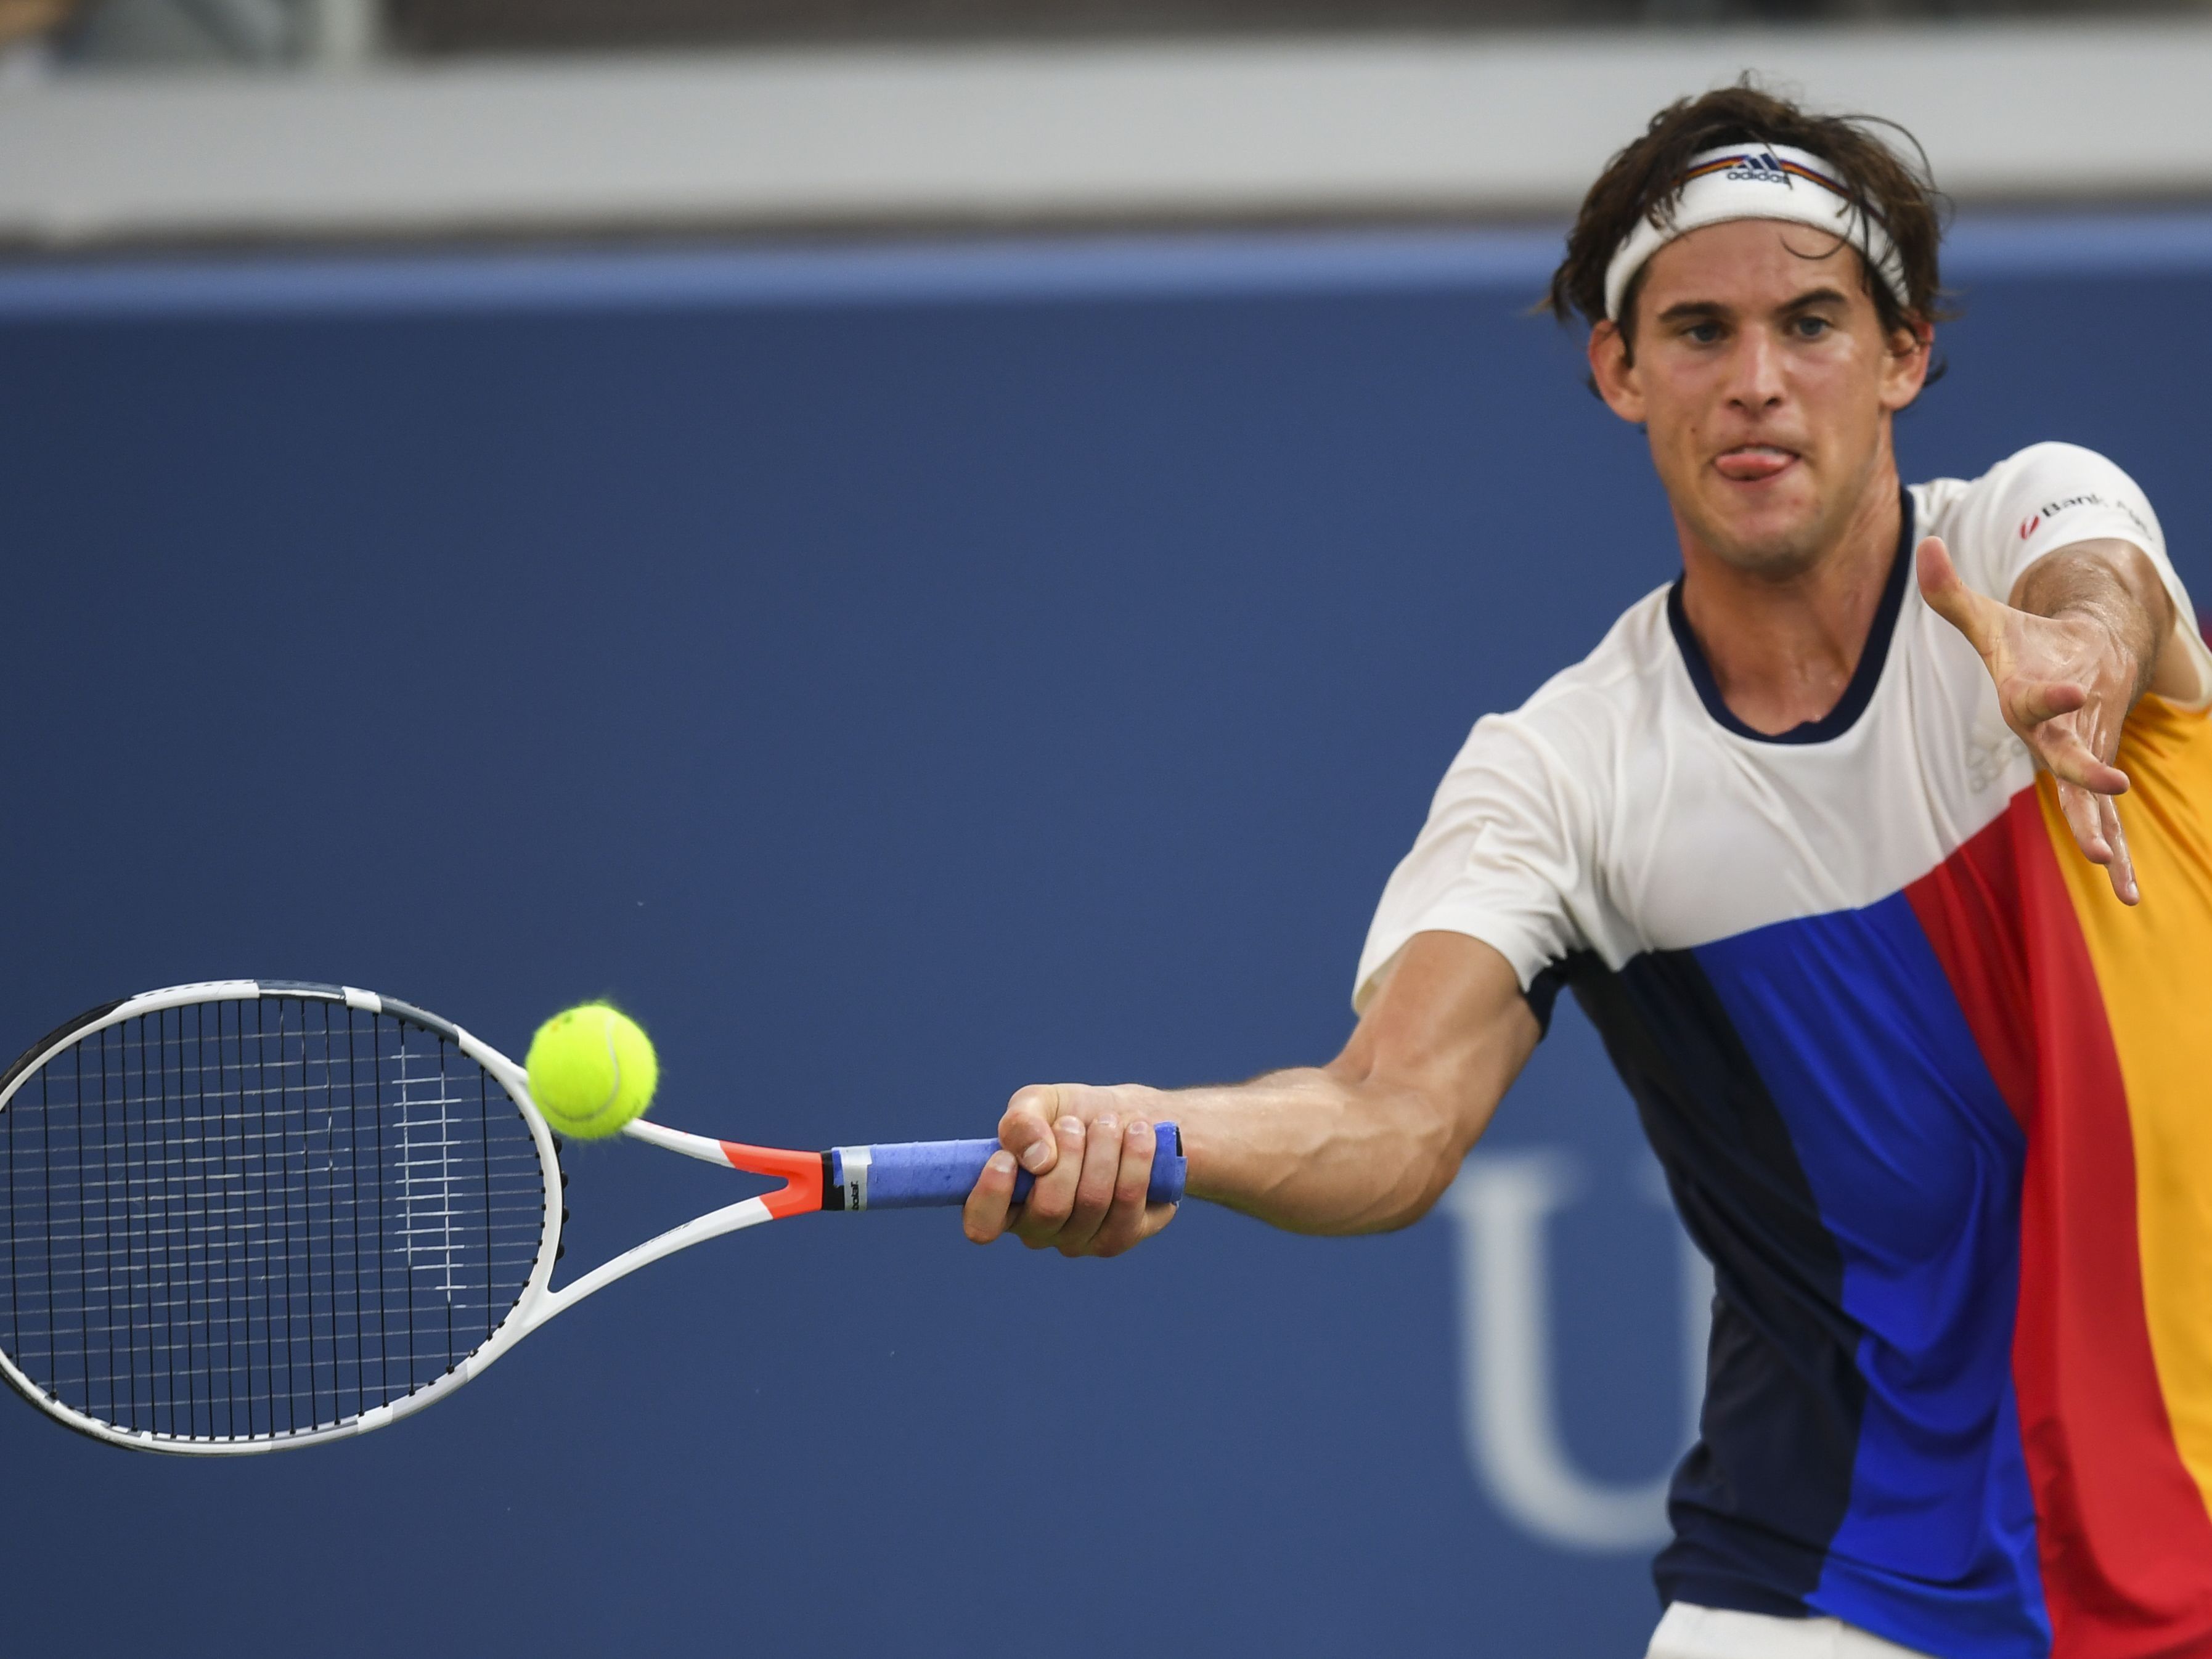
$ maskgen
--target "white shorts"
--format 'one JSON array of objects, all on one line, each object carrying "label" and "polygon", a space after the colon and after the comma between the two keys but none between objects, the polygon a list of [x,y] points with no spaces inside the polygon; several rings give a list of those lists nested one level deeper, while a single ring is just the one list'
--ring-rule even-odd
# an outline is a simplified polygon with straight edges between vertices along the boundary
[{"label": "white shorts", "polygon": [[1924,1656],[1832,1618],[1789,1619],[1675,1602],[1667,1609],[1647,1648],[1646,1659],[1929,1659]]}]

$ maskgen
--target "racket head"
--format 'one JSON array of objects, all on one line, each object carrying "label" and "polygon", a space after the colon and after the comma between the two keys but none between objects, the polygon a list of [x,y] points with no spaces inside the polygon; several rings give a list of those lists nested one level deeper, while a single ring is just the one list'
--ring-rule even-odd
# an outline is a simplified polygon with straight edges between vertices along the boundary
[{"label": "racket head", "polygon": [[352,988],[292,981],[224,981],[170,988],[89,1010],[33,1045],[0,1079],[0,1376],[54,1419],[112,1444],[185,1454],[250,1454],[357,1435],[428,1405],[465,1382],[528,1331],[546,1300],[563,1220],[559,1143],[530,1101],[521,1068],[465,1031],[413,1006]]}]

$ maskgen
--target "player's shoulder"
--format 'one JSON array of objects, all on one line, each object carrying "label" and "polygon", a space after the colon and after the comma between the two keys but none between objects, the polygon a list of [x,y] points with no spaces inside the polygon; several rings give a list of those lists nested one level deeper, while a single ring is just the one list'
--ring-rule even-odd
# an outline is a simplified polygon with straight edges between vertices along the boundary
[{"label": "player's shoulder", "polygon": [[1973,477],[1939,477],[1912,486],[1923,532],[1954,538],[1961,534],[2007,532],[2026,539],[2046,521],[2079,508],[2094,508],[2141,520],[2145,533],[2157,533],[2140,488],[2116,461],[2089,447],[2050,439],[2025,446]]},{"label": "player's shoulder", "polygon": [[1612,746],[1634,731],[1650,714],[1668,674],[1677,671],[1668,606],[1670,586],[1661,586],[1627,608],[1585,658],[1553,675],[1516,709],[1484,718],[1470,742],[1492,733],[1499,738],[1514,737],[1560,751],[1583,752]]},{"label": "player's shoulder", "polygon": [[2016,478],[2052,468],[2063,469],[2071,466],[2105,467],[2116,465],[2109,458],[2087,447],[2060,440],[2045,440],[2029,444],[1999,459],[1982,473],[1970,478],[1938,477],[1919,487],[1947,496],[1971,489],[2000,486]]}]

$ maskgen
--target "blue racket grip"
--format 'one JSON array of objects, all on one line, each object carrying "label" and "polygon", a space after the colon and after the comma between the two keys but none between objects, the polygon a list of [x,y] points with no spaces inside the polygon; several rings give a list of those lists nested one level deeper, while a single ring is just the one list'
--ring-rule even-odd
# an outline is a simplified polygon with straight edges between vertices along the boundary
[{"label": "blue racket grip", "polygon": [[[1000,1143],[994,1139],[836,1147],[830,1153],[831,1183],[824,1196],[826,1209],[877,1209],[958,1206],[963,1203]],[[1156,1125],[1157,1146],[1147,1195],[1150,1203],[1180,1203],[1184,1196],[1186,1165],[1177,1125],[1170,1122]],[[1025,1200],[1033,1182],[1027,1171],[1016,1171],[1015,1202]]]}]

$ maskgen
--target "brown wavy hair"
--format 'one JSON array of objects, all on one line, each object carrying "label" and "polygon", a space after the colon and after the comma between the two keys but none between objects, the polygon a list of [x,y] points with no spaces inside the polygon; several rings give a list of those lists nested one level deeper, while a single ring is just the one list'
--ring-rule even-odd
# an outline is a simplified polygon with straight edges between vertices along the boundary
[{"label": "brown wavy hair", "polygon": [[[1816,115],[1757,86],[1748,76],[1735,85],[1674,102],[1655,115],[1643,135],[1613,157],[1586,196],[1542,307],[1564,322],[1578,313],[1592,325],[1604,318],[1605,268],[1640,216],[1663,227],[1678,204],[1690,158],[1701,151],[1732,143],[1768,143],[1799,148],[1822,157],[1834,167],[1854,209],[1884,226],[1896,246],[1908,290],[1902,302],[1867,271],[1862,274],[1884,327],[1893,331],[1940,320],[1947,314],[1937,257],[1948,205],[1935,188],[1924,151],[1904,127],[1876,117]],[[1622,330],[1632,347],[1631,321],[1642,274],[1624,295]],[[1875,129],[1886,129],[1901,141],[1901,149],[1884,141]]]}]

